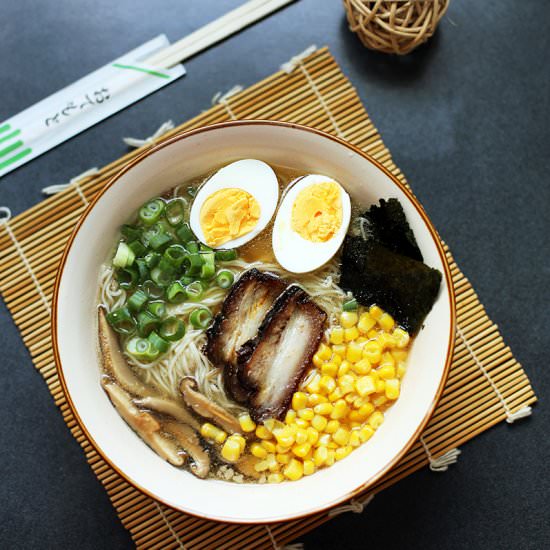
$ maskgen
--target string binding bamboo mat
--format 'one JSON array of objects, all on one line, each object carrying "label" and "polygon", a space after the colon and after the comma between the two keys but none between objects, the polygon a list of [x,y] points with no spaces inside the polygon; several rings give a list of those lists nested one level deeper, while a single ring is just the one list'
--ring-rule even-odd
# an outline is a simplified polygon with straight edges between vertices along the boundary
[{"label": "string binding bamboo mat", "polygon": [[281,524],[244,526],[224,524],[200,519],[172,510],[141,493],[126,482],[104,462],[85,437],[69,409],[57,375],[51,348],[50,323],[52,289],[63,248],[74,225],[91,199],[122,166],[152,144],[180,132],[208,124],[234,119],[274,119],[305,124],[340,136],[368,153],[387,167],[401,182],[406,183],[354,90],[327,49],[323,48],[292,59],[281,71],[230,97],[224,97],[210,109],[108,165],[74,182],[61,192],[10,220],[5,218],[0,226],[0,290],[37,368],[44,378],[70,430],[82,447],[93,470],[104,486],[120,518],[139,548],[178,548],[196,549],[227,548],[278,548],[345,511],[361,511],[374,494],[428,464],[435,470],[443,470],[456,459],[458,446],[502,420],[512,421],[528,414],[536,398],[525,373],[504,342],[495,324],[491,322],[470,283],[458,268],[447,248],[446,253],[452,274],[457,306],[458,326],[451,370],[443,395],[430,422],[419,440],[395,468],[367,493],[348,505],[302,519]]}]

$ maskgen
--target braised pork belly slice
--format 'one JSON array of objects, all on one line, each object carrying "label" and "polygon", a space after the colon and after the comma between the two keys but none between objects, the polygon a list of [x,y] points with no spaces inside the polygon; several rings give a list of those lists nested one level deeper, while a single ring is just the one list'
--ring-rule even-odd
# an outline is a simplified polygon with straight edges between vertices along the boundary
[{"label": "braised pork belly slice", "polygon": [[296,286],[291,286],[284,291],[275,302],[259,329],[256,338],[244,344],[239,351],[238,377],[242,386],[251,390],[248,402],[252,416],[256,422],[271,418],[282,418],[288,407],[293,394],[299,385],[321,340],[327,316],[325,312],[316,305],[305,291]]},{"label": "braised pork belly slice", "polygon": [[224,369],[224,381],[227,390],[235,400],[242,403],[248,398],[248,389],[240,386],[236,373],[237,351],[243,344],[256,336],[259,328],[267,313],[277,298],[288,285],[277,276],[252,269],[242,274],[238,281],[234,284],[223,304],[221,312],[216,317],[212,326],[207,332],[207,343],[204,351],[211,361]]}]

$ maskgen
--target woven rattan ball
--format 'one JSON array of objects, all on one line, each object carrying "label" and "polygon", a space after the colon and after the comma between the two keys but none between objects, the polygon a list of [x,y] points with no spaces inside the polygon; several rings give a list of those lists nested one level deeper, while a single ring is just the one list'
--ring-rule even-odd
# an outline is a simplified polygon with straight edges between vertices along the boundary
[{"label": "woven rattan ball", "polygon": [[356,33],[364,45],[369,48],[387,53],[407,54],[433,35],[440,20],[448,7],[449,0],[343,0],[347,14],[350,30]]}]

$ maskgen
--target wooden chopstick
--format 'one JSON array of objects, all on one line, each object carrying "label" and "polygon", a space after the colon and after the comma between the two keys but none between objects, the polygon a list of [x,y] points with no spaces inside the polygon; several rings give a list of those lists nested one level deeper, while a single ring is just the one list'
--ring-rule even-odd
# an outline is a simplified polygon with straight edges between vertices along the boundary
[{"label": "wooden chopstick", "polygon": [[282,7],[296,0],[250,0],[242,5],[195,31],[166,48],[148,58],[144,63],[160,68],[167,69],[177,64],[259,20]]}]

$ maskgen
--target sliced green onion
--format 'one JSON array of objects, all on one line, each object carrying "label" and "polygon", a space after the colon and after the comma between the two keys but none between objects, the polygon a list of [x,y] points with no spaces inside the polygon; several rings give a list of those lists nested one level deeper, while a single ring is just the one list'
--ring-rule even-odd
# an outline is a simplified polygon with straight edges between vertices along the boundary
[{"label": "sliced green onion", "polygon": [[152,314],[158,318],[163,318],[166,314],[166,306],[164,302],[160,301],[155,301],[148,304],[147,305],[147,310]]},{"label": "sliced green onion", "polygon": [[172,282],[174,274],[172,270],[169,271],[163,270],[159,265],[151,270],[151,278],[154,283],[161,287],[166,287]]},{"label": "sliced green onion", "polygon": [[233,260],[237,258],[237,251],[234,249],[220,249],[215,251],[215,259],[219,261],[229,261]]},{"label": "sliced green onion", "polygon": [[178,244],[174,244],[167,247],[163,254],[163,258],[176,268],[180,267],[184,260],[187,254],[186,249],[182,245]]},{"label": "sliced green onion", "polygon": [[186,190],[187,194],[191,197],[195,197],[198,190],[197,187],[193,186],[188,186]]},{"label": "sliced green onion", "polygon": [[184,275],[185,276],[180,277],[180,282],[185,286],[189,285],[190,284],[195,280],[193,277]]},{"label": "sliced green onion", "polygon": [[159,334],[162,338],[166,340],[171,342],[179,340],[184,336],[185,332],[185,326],[182,320],[175,317],[167,317],[162,323],[160,327]]},{"label": "sliced green onion", "polygon": [[358,306],[357,300],[355,299],[349,299],[343,303],[343,311],[352,311],[357,310]]},{"label": "sliced green onion", "polygon": [[195,236],[190,227],[188,223],[184,223],[179,227],[177,228],[175,233],[179,240],[183,243],[187,243],[194,240]]},{"label": "sliced green onion", "polygon": [[129,267],[117,270],[115,275],[119,284],[120,288],[125,290],[132,289],[137,285],[139,278],[139,274],[138,270],[134,267]]},{"label": "sliced green onion", "polygon": [[179,281],[173,281],[168,287],[166,291],[166,296],[167,300],[171,303],[178,304],[183,303],[187,298],[186,287]]},{"label": "sliced green onion", "polygon": [[147,266],[146,262],[143,258],[139,258],[136,260],[136,264],[138,271],[139,275],[139,279],[142,284],[145,280],[149,279],[149,270]]},{"label": "sliced green onion", "polygon": [[140,236],[140,240],[145,247],[149,247],[151,239],[162,232],[162,230],[159,224],[156,224],[152,226],[145,229]]},{"label": "sliced green onion", "polygon": [[192,301],[196,301],[200,299],[204,291],[202,286],[199,281],[195,281],[185,286],[185,292],[188,299]]},{"label": "sliced green onion", "polygon": [[159,250],[166,245],[172,242],[173,238],[170,234],[163,232],[159,232],[151,237],[149,241],[149,246],[155,250]]},{"label": "sliced green onion", "polygon": [[187,201],[182,198],[176,198],[167,203],[164,214],[166,219],[170,225],[174,226],[178,226],[183,222],[188,205]]},{"label": "sliced green onion", "polygon": [[129,242],[140,239],[142,233],[139,228],[128,224],[126,224],[121,226],[121,233],[124,238]]},{"label": "sliced green onion", "polygon": [[126,352],[134,357],[139,360],[147,361],[151,361],[157,358],[159,354],[159,351],[148,339],[135,337],[128,341],[126,345]]},{"label": "sliced green onion", "polygon": [[214,249],[207,245],[203,243],[199,243],[199,250],[205,252],[214,252]]},{"label": "sliced green onion", "polygon": [[140,221],[146,225],[152,225],[156,223],[160,218],[165,208],[165,204],[163,200],[159,198],[150,201],[145,204],[140,208],[139,213],[139,217]]},{"label": "sliced green onion", "polygon": [[129,335],[135,332],[136,326],[136,322],[127,307],[122,307],[112,311],[106,315],[106,318],[111,327],[120,334]]},{"label": "sliced green onion", "polygon": [[219,287],[223,289],[229,288],[233,285],[234,281],[234,275],[231,271],[227,270],[220,270],[216,276],[216,282]]},{"label": "sliced green onion", "polygon": [[135,255],[131,248],[125,242],[121,241],[118,246],[114,257],[112,262],[115,267],[121,268],[125,268],[130,266],[134,263]]},{"label": "sliced green onion", "polygon": [[189,317],[189,320],[192,326],[197,329],[205,329],[209,326],[212,319],[212,314],[208,308],[202,307],[196,309],[192,311]]},{"label": "sliced green onion", "polygon": [[164,289],[151,280],[146,280],[142,286],[143,290],[146,292],[150,299],[156,299],[162,297],[164,294]]},{"label": "sliced green onion", "polygon": [[190,241],[185,244],[185,246],[186,250],[190,253],[198,253],[200,248],[199,243],[196,241]]},{"label": "sliced green onion", "polygon": [[165,353],[169,349],[170,345],[169,342],[162,338],[153,330],[148,337],[149,342],[161,353]]},{"label": "sliced green onion", "polygon": [[184,262],[185,268],[185,276],[198,276],[201,272],[201,268],[203,264],[203,260],[198,252],[193,253],[188,253],[185,258]]},{"label": "sliced green onion", "polygon": [[137,312],[141,310],[148,300],[148,296],[146,292],[141,289],[137,289],[128,300],[127,305],[130,310],[134,312]]},{"label": "sliced green onion", "polygon": [[159,329],[160,322],[158,318],[149,312],[150,311],[145,310],[138,313],[137,318],[138,330],[138,334],[142,337],[146,337],[153,330]]},{"label": "sliced green onion", "polygon": [[202,261],[201,270],[200,275],[202,279],[211,279],[215,274],[215,255],[213,251],[203,251],[199,253]]},{"label": "sliced green onion", "polygon": [[150,269],[156,267],[158,264],[161,258],[162,257],[160,253],[154,252],[150,252],[145,255],[144,259],[148,268]]},{"label": "sliced green onion", "polygon": [[147,251],[146,247],[138,240],[134,240],[128,244],[129,247],[137,258],[144,255]]}]

